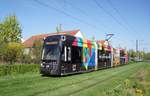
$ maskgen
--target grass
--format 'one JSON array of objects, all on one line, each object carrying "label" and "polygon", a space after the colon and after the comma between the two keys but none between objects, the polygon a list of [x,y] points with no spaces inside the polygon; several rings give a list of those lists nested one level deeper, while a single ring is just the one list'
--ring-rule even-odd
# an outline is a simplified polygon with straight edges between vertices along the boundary
[{"label": "grass", "polygon": [[148,62],[139,62],[141,63],[137,63],[129,64],[125,66],[119,66],[119,67],[102,70],[96,71],[94,72],[81,74],[62,77],[43,77],[38,73],[34,73],[28,72],[30,73],[12,75],[2,76],[0,78],[0,96],[71,96],[121,96],[149,96],[150,92],[150,63]]}]

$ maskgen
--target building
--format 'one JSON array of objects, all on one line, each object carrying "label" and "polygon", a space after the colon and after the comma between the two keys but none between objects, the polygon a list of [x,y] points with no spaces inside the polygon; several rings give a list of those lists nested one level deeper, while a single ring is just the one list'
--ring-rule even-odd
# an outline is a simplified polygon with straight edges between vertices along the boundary
[{"label": "building", "polygon": [[43,34],[37,35],[32,36],[23,42],[23,45],[25,49],[24,48],[24,53],[27,54],[29,54],[32,48],[33,48],[34,42],[34,41],[38,40],[42,40],[48,36],[61,34],[64,35],[69,34],[67,35],[72,35],[76,37],[85,38],[85,37],[82,32],[78,29],[76,30],[72,30],[60,32],[56,32],[47,34]]}]

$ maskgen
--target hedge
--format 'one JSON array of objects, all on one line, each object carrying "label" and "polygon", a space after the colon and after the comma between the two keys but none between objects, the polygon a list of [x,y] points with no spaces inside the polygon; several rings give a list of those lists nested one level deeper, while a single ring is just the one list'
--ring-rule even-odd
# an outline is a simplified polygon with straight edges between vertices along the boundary
[{"label": "hedge", "polygon": [[10,75],[19,74],[24,74],[28,72],[38,73],[39,71],[39,69],[40,65],[38,64],[15,64],[11,65],[0,65],[0,76]]}]

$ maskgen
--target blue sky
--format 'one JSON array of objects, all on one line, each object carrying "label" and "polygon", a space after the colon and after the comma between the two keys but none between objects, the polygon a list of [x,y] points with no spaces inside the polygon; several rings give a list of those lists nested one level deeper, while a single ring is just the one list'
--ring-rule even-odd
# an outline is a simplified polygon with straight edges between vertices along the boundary
[{"label": "blue sky", "polygon": [[[44,6],[34,1],[37,1],[35,0],[0,0],[0,20],[1,22],[4,18],[4,17],[8,15],[15,14],[21,24],[23,31],[22,30],[23,39],[26,39],[33,35],[47,33],[55,32],[56,30],[56,26],[60,24],[62,25],[62,29],[63,31],[67,30],[80,29],[85,35],[89,39],[95,36],[96,39],[104,39],[107,33],[111,33],[115,34],[113,38],[111,40],[114,47],[118,47],[120,46],[124,48],[131,49],[135,49],[135,40],[138,39],[139,41],[139,49],[141,50],[150,51],[150,37],[149,39],[150,33],[150,0],[96,0],[100,5],[99,7],[95,1],[94,3],[95,0],[38,0],[41,2],[48,5],[49,7]],[[50,6],[51,6],[56,9],[60,11],[53,10]],[[67,17],[66,14],[70,14]]]}]

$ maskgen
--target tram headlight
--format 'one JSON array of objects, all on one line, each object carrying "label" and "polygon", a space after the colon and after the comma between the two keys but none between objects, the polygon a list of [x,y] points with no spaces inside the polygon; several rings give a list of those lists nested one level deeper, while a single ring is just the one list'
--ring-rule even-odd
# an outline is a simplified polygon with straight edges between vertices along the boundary
[{"label": "tram headlight", "polygon": [[41,67],[44,67],[43,63],[41,63]]},{"label": "tram headlight", "polygon": [[46,68],[49,68],[49,65],[46,65]]}]

